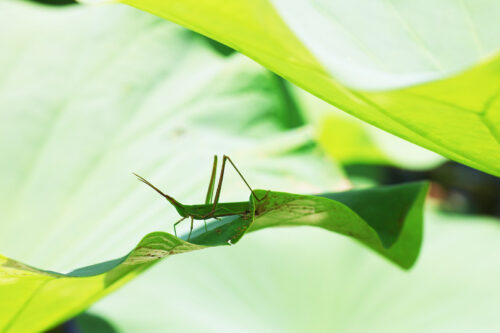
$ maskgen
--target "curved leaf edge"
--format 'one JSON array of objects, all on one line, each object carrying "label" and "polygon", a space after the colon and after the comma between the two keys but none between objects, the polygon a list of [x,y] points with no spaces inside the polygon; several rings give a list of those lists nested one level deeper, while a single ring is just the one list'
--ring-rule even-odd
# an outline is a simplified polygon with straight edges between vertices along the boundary
[{"label": "curved leaf edge", "polygon": [[[119,258],[76,269],[68,273],[61,273],[37,268],[0,255],[0,265],[3,269],[24,271],[56,278],[71,277],[90,277],[109,273],[121,265],[132,266],[149,263],[172,255],[211,247],[235,244],[245,233],[275,226],[315,226],[346,235],[366,244],[366,240],[355,234],[344,233],[334,227],[335,221],[331,223],[298,223],[293,220],[271,221],[263,221],[263,217],[283,208],[271,206],[262,208],[257,202],[256,208],[263,211],[257,211],[253,222],[235,216],[208,223],[209,231],[205,232],[204,227],[199,227],[193,231],[193,236],[190,242],[166,232],[160,231],[151,232],[143,237],[135,248],[127,254]],[[365,189],[358,189],[341,192],[312,195],[301,195],[282,192],[274,192],[262,190],[256,192],[282,197],[288,202],[310,198],[334,206],[336,210],[340,209],[363,222],[376,234],[381,248],[389,251],[404,241],[405,230],[413,218],[421,227],[423,220],[423,207],[429,186],[428,182],[413,182],[399,185],[381,186]],[[388,224],[377,225],[377,221],[371,212],[362,211],[363,200],[371,196],[386,199],[380,196],[382,191],[389,195],[394,195],[395,191],[401,192],[401,190],[409,190],[410,194],[407,206],[400,209],[401,215],[398,221],[392,221]],[[306,216],[311,214],[304,205],[300,215]],[[402,268],[410,268],[403,264]]]}]

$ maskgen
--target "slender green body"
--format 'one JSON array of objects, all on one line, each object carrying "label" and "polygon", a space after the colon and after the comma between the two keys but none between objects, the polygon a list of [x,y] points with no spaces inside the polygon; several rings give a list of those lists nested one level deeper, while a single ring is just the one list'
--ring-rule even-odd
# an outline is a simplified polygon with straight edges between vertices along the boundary
[{"label": "slender green body", "polygon": [[218,203],[214,211],[212,204],[190,205],[184,205],[184,207],[186,214],[180,216],[187,217],[193,217],[193,219],[202,220],[215,217],[220,217],[234,215],[244,215],[250,212],[250,205],[248,201],[244,202],[240,202]]}]

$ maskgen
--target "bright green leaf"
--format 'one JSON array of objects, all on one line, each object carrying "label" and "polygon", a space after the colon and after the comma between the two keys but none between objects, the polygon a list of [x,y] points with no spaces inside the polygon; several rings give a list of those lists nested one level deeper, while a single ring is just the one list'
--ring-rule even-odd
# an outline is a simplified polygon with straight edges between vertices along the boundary
[{"label": "bright green leaf", "polygon": [[352,164],[364,164],[393,165],[401,168],[417,170],[433,168],[447,160],[439,155],[388,133],[362,121],[332,106],[299,88],[293,86],[293,95],[300,106],[300,109],[307,119],[314,125],[318,142],[325,151],[336,161],[345,165]]},{"label": "bright green leaf", "polygon": [[[491,57],[500,47],[500,27],[497,20],[500,15],[500,4],[497,0],[436,2],[432,1],[393,1],[375,2],[364,0],[353,1],[297,0],[237,0],[230,3],[222,0],[122,0],[122,2],[153,13],[213,38],[234,48],[299,86],[343,110],[367,122],[396,135],[452,159],[500,177],[500,75],[500,57]],[[488,63],[480,62],[489,57]],[[452,76],[467,69],[464,73]]]}]

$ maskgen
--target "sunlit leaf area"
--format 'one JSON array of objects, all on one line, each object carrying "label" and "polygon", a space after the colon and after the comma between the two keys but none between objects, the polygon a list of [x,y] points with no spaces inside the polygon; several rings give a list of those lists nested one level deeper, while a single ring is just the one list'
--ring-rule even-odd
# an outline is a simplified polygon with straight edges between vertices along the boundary
[{"label": "sunlit leaf area", "polygon": [[500,262],[500,102],[500,6],[498,1],[318,0],[124,0],[120,1],[4,0],[0,2],[0,329],[1,333],[50,332],[57,333],[170,332],[498,332],[500,328]]}]

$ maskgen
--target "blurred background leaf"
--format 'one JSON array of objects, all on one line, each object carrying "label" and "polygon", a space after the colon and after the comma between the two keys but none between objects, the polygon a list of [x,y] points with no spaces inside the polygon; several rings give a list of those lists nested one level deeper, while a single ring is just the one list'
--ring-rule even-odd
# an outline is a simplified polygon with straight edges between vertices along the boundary
[{"label": "blurred background leaf", "polygon": [[[230,154],[241,167],[254,187],[277,189],[276,184],[288,184],[288,188],[277,187],[284,191],[301,188],[302,192],[332,191],[342,177],[332,163],[322,163],[324,157],[309,151],[283,154],[311,143],[312,136],[307,128],[289,131],[281,121],[283,102],[276,90],[275,77],[242,56],[222,57],[195,34],[147,14],[123,7],[70,8],[58,10],[7,1],[2,3],[1,40],[7,51],[1,55],[0,126],[2,160],[9,163],[0,163],[0,200],[2,219],[0,238],[0,253],[35,266],[62,271],[121,256],[149,231],[163,229],[177,216],[156,195],[139,184],[131,172],[144,174],[186,203],[202,201],[210,172],[212,154],[222,152]],[[230,175],[224,186],[223,200],[247,200],[248,194],[239,179]],[[325,175],[323,180],[314,182],[307,179],[310,167]],[[18,26],[17,17],[29,18],[30,24]],[[119,230],[114,241],[106,235],[108,230]],[[16,242],[12,234],[23,234],[25,242]],[[102,249],[91,244],[102,244]]]},{"label": "blurred background leaf", "polygon": [[[140,184],[130,172],[146,174],[182,201],[188,203],[202,202],[207,184],[213,154],[225,152],[231,155],[255,187],[306,192],[333,191],[341,187],[342,173],[314,147],[312,132],[307,128],[296,128],[301,122],[290,124],[285,116],[286,96],[278,78],[239,54],[226,57],[215,50],[206,39],[158,18],[124,7],[97,8],[72,7],[57,9],[20,2],[5,1],[0,4],[0,43],[5,51],[0,54],[0,148],[2,152],[0,167],[0,254],[37,267],[62,272],[123,256],[147,233],[153,230],[170,230],[178,215],[151,191]],[[221,200],[228,201],[247,200],[249,193],[235,174],[228,174]],[[20,319],[25,304],[29,304],[39,289],[26,287],[25,299],[18,299]],[[6,293],[1,304],[12,311],[11,304],[5,302]],[[28,23],[19,25],[20,16]],[[65,303],[69,312],[73,307]]]}]

